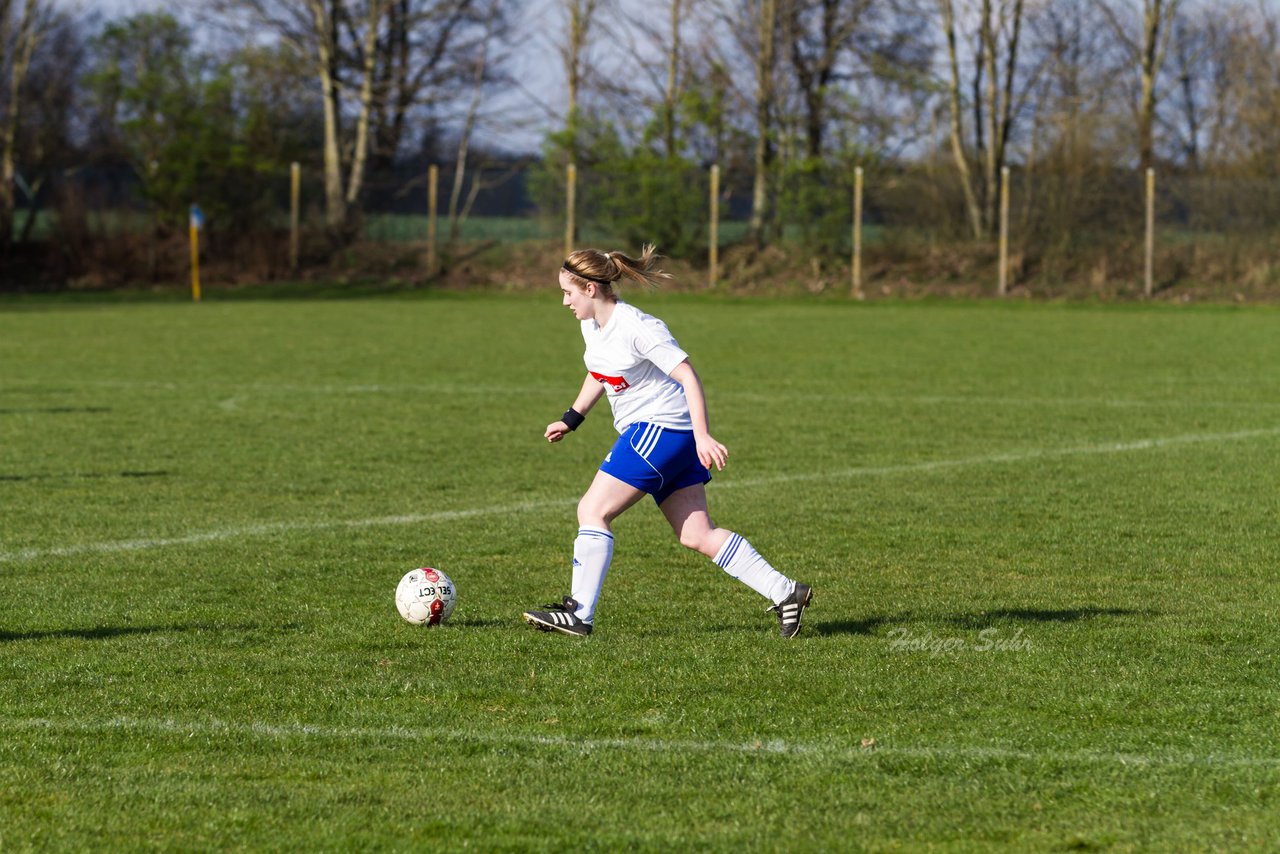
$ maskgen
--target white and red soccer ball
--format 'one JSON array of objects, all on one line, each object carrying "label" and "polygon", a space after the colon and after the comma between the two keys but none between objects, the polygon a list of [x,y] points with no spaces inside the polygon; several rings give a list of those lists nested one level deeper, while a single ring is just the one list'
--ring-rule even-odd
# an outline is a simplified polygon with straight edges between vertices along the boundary
[{"label": "white and red soccer ball", "polygon": [[448,619],[453,612],[456,604],[456,589],[452,581],[445,573],[430,567],[421,567],[404,574],[397,587],[395,597],[396,606],[401,616],[410,623],[417,625],[436,626]]}]

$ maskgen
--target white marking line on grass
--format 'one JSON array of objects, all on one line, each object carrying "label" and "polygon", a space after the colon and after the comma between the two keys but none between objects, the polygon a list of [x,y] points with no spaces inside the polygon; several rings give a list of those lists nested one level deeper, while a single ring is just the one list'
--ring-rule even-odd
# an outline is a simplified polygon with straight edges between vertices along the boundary
[{"label": "white marking line on grass", "polygon": [[[281,522],[216,530],[169,538],[141,539],[80,544],[48,549],[24,549],[0,553],[0,563],[24,561],[81,554],[122,552],[205,543],[294,531],[408,525],[553,509],[571,505],[577,498],[537,501],[518,504],[350,520]],[[793,473],[723,482],[718,488],[746,488],[783,483],[804,482],[935,471],[971,466],[1024,462],[1034,460],[1131,452],[1197,444],[1212,444],[1280,436],[1280,427],[1222,433],[1194,434],[1052,449],[1035,449],[965,458],[873,467],[858,467],[807,473]]]},{"label": "white marking line on grass", "polygon": [[573,504],[576,499],[525,503],[492,507],[439,511],[431,513],[388,516],[354,520],[281,522],[216,530],[169,538],[125,540],[83,544],[47,549],[27,549],[0,553],[0,563],[33,560],[46,557],[59,557],[90,553],[128,552],[173,546],[192,545],[246,537],[276,534],[291,531],[407,525],[471,518],[479,516],[512,514]]},{"label": "white marking line on grass", "polygon": [[719,390],[716,397],[742,401],[758,401],[766,403],[782,399],[812,401],[822,404],[955,406],[1072,407],[1218,409],[1280,409],[1280,401],[1233,401],[1211,400],[1064,397],[1051,398],[977,395],[887,395],[843,394],[837,391],[810,392],[787,390],[772,390],[767,392]]},{"label": "white marking line on grass", "polygon": [[97,380],[87,379],[78,381],[81,385],[114,388],[131,388],[168,391],[190,391],[194,388],[207,388],[221,391],[228,389],[241,394],[278,392],[323,395],[406,394],[410,393],[491,395],[498,394],[554,394],[564,391],[562,387],[547,385],[517,385],[507,386],[466,383],[351,383],[313,384],[258,382],[212,381],[196,383],[178,383],[167,381],[139,380]]},{"label": "white marking line on grass", "polygon": [[1179,753],[1149,754],[1096,751],[1023,750],[994,747],[878,745],[872,748],[806,744],[774,740],[748,742],[643,738],[577,738],[572,736],[525,733],[484,733],[471,731],[406,727],[349,727],[298,723],[230,722],[218,720],[182,721],[170,718],[115,717],[101,721],[44,718],[0,720],[0,729],[21,731],[42,730],[76,734],[127,731],[181,735],[217,735],[279,739],[298,738],[403,742],[407,740],[459,742],[495,746],[523,746],[588,751],[611,750],[681,754],[693,752],[759,755],[796,755],[828,760],[859,760],[875,755],[909,758],[1080,763],[1130,766],[1279,768],[1280,756]]},{"label": "white marking line on grass", "polygon": [[[982,406],[1096,406],[1114,408],[1252,409],[1280,409],[1280,401],[1244,401],[1067,397],[1052,398],[976,395],[885,395],[843,394],[831,391],[808,392],[776,389],[767,392],[719,390],[717,396],[741,401],[785,399],[868,405],[897,404],[929,406],[977,405]],[[455,383],[341,383],[309,384],[274,382],[205,381],[199,384],[152,380],[83,379],[69,382],[89,386],[189,391],[198,386],[214,389],[230,389],[239,394],[218,400],[218,407],[234,412],[248,392],[269,394],[275,392],[323,395],[405,394],[418,393],[441,394],[509,395],[513,394],[554,395],[561,391],[560,387],[523,385],[516,387]],[[1224,384],[1220,378],[1202,383],[1216,388]]]},{"label": "white marking line on grass", "polygon": [[1280,427],[1212,434],[1194,434],[1063,448],[1034,449],[966,458],[874,467],[859,467],[811,473],[797,473],[765,477],[722,484],[720,488],[860,477],[867,476],[936,471],[969,466],[1023,462],[1032,460],[1121,453],[1195,444],[1220,443],[1258,438],[1280,436]]}]

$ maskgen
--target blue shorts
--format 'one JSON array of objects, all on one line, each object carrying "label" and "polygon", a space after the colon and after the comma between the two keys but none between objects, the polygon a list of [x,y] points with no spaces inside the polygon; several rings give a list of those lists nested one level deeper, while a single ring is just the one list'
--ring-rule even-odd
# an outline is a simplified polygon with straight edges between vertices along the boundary
[{"label": "blue shorts", "polygon": [[675,430],[646,422],[638,422],[628,428],[619,438],[601,465],[600,470],[653,496],[659,506],[674,492],[685,487],[706,483],[711,480],[710,471],[699,461],[692,431]]}]

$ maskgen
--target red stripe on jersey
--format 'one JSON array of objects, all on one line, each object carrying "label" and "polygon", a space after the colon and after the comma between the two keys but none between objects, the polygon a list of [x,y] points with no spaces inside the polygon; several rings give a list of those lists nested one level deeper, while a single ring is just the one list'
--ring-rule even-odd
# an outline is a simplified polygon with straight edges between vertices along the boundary
[{"label": "red stripe on jersey", "polygon": [[590,371],[591,376],[600,383],[609,385],[613,389],[615,393],[620,393],[631,386],[624,377],[618,376],[609,376],[598,373],[594,371]]}]

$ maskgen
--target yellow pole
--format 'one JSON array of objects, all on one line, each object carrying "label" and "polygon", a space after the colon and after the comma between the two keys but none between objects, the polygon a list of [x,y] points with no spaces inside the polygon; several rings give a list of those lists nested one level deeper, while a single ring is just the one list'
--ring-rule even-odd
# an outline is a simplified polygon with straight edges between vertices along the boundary
[{"label": "yellow pole", "polygon": [[854,218],[852,239],[853,243],[852,270],[852,296],[860,300],[865,298],[862,288],[862,273],[861,269],[862,253],[863,184],[864,180],[864,172],[861,166],[855,168],[854,207]]},{"label": "yellow pole", "polygon": [[718,225],[719,213],[718,206],[720,175],[719,164],[712,164],[710,168],[710,211],[709,264],[709,288],[716,288],[718,275]]},{"label": "yellow pole", "polygon": [[201,293],[199,273],[199,219],[198,208],[193,205],[191,211],[189,226],[191,273],[191,288],[193,301],[199,302],[201,298]]},{"label": "yellow pole", "polygon": [[565,257],[573,251],[574,239],[576,228],[576,194],[577,172],[576,163],[568,163],[566,174],[567,183],[566,194]]},{"label": "yellow pole", "polygon": [[291,225],[290,248],[290,269],[296,271],[299,264],[300,230],[300,164],[296,161],[291,164],[291,181],[290,200],[291,212],[290,221]]},{"label": "yellow pole", "polygon": [[428,221],[427,225],[428,253],[428,275],[434,275],[437,270],[437,224],[439,169],[438,165],[433,164],[429,166],[428,183]]},{"label": "yellow pole", "polygon": [[1000,207],[998,281],[998,294],[1003,297],[1007,294],[1008,280],[1008,229],[1009,207],[1009,167],[1005,166],[1001,170]]}]

